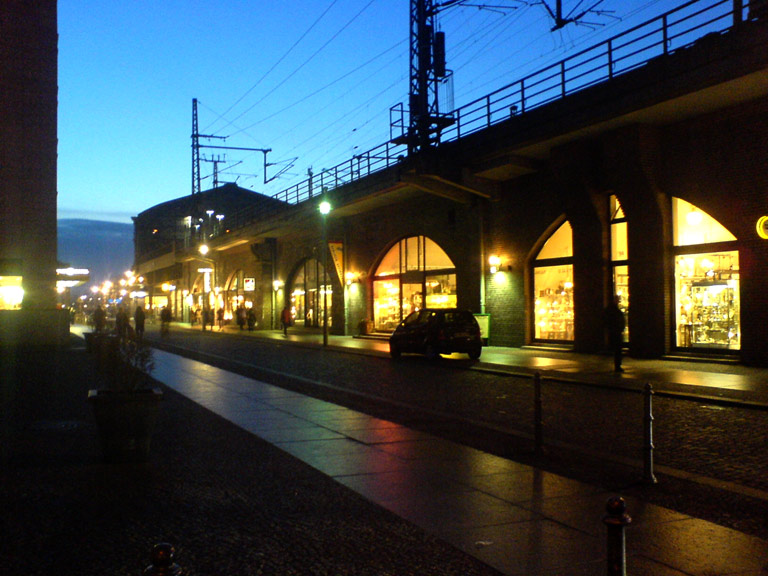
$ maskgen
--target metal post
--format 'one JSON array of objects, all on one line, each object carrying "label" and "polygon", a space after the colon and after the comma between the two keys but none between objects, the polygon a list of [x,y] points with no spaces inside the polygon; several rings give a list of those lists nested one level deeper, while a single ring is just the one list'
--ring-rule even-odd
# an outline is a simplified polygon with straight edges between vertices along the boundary
[{"label": "metal post", "polygon": [[175,558],[175,549],[170,543],[159,543],[154,546],[151,555],[152,564],[146,567],[142,572],[143,576],[178,576],[182,574],[182,570],[180,566],[174,562]]},{"label": "metal post", "polygon": [[543,445],[543,423],[542,408],[541,385],[541,373],[537,371],[534,375],[534,428],[535,452],[538,456],[541,454]]},{"label": "metal post", "polygon": [[328,287],[327,286],[327,280],[328,276],[327,271],[327,253],[328,249],[327,242],[327,216],[323,215],[323,248],[322,246],[323,253],[323,346],[328,346],[328,321],[327,298]]},{"label": "metal post", "polygon": [[607,501],[606,508],[607,515],[602,519],[606,526],[607,546],[606,554],[607,562],[607,576],[626,576],[626,557],[625,534],[625,527],[631,523],[631,518],[626,512],[626,504],[623,498],[619,497],[612,497]]},{"label": "metal post", "polygon": [[643,447],[644,455],[644,481],[651,484],[657,483],[653,468],[653,452],[654,448],[653,439],[653,422],[654,418],[652,412],[652,400],[654,392],[651,383],[646,383],[644,390],[644,443]]}]

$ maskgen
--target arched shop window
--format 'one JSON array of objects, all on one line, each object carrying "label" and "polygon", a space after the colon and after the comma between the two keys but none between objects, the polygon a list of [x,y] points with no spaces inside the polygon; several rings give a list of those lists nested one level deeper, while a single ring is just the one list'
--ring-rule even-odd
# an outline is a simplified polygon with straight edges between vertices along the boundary
[{"label": "arched shop window", "polygon": [[621,205],[616,196],[611,195],[609,199],[611,248],[611,259],[613,286],[614,293],[619,299],[618,305],[625,317],[625,329],[623,335],[623,341],[627,343],[629,334],[628,330],[627,313],[629,305],[629,266],[627,221]]},{"label": "arched shop window", "polygon": [[533,275],[534,299],[534,339],[541,340],[572,341],[574,337],[573,288],[573,250],[572,229],[569,222],[565,221],[550,237],[539,252],[534,262]]},{"label": "arched shop window", "polygon": [[325,290],[327,290],[327,305],[329,309],[328,320],[328,327],[332,326],[332,316],[329,312],[332,308],[332,289],[330,275],[326,278],[324,274],[324,269],[322,263],[316,259],[309,259],[304,262],[295,275],[290,296],[290,305],[295,324],[301,326],[322,326],[324,316],[323,311]]},{"label": "arched shop window", "polygon": [[393,246],[381,260],[373,279],[373,309],[375,330],[392,331],[403,318],[414,311],[423,308],[451,308],[456,306],[456,274],[453,262],[439,245],[425,236],[416,236],[403,239]]},{"label": "arched shop window", "polygon": [[680,198],[673,198],[673,235],[675,258],[675,281],[676,295],[675,310],[677,347],[684,348],[726,350],[740,350],[740,309],[739,254],[735,247],[736,237],[706,212]]}]

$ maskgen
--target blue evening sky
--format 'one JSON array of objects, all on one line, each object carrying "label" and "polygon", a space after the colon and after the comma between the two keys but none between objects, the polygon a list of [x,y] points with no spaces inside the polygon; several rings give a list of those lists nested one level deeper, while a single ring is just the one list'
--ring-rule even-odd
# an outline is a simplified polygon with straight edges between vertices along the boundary
[{"label": "blue evening sky", "polygon": [[[227,159],[219,165],[219,178],[270,196],[306,178],[309,166],[317,173],[387,141],[389,137],[389,108],[400,102],[407,103],[409,63],[409,0],[299,0],[278,2],[262,0],[130,0],[59,0],[59,108],[58,217],[131,222],[130,218],[159,203],[191,193],[192,98],[198,98],[199,133],[227,136],[226,145],[250,148],[271,148],[269,177],[295,159],[292,166],[279,178],[264,186],[262,153],[201,150],[201,157]],[[588,14],[583,20],[599,26],[571,25],[552,33],[552,22],[542,2],[509,0],[467,0],[467,6],[453,6],[440,13],[437,21],[446,35],[447,67],[454,71],[454,100],[457,107],[590,45],[677,6],[674,0],[604,0],[597,8],[609,14]],[[597,3],[593,0],[563,0],[563,12],[578,11]],[[213,162],[201,162],[202,190],[212,187]]]}]

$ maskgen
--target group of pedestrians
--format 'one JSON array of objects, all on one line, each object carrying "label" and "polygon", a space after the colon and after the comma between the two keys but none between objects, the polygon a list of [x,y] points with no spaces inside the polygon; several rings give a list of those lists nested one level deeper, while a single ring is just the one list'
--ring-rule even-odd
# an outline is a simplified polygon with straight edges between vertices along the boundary
[{"label": "group of pedestrians", "polygon": [[[146,313],[143,306],[137,305],[133,315],[133,326],[131,326],[130,319],[125,306],[119,306],[115,316],[115,322],[114,329],[116,334],[121,338],[134,337],[138,339],[142,339],[145,333]],[[93,325],[96,332],[104,332],[107,328],[107,316],[106,312],[102,306],[98,306],[91,315]],[[169,332],[169,328],[172,317],[170,309],[165,305],[161,310],[160,314],[161,326],[161,335],[166,336]]]}]

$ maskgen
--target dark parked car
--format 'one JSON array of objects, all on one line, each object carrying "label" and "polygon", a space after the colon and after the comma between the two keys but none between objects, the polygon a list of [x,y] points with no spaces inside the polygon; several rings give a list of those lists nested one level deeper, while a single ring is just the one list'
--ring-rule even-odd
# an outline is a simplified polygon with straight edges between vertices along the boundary
[{"label": "dark parked car", "polygon": [[398,326],[390,338],[390,353],[393,358],[398,358],[405,352],[425,354],[429,357],[437,357],[441,354],[449,354],[455,352],[467,353],[471,359],[477,359],[481,356],[482,342],[479,325],[471,312],[467,310],[451,309],[422,309],[408,315]]}]

